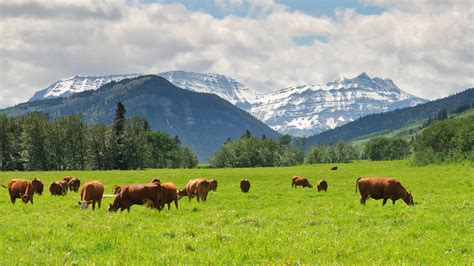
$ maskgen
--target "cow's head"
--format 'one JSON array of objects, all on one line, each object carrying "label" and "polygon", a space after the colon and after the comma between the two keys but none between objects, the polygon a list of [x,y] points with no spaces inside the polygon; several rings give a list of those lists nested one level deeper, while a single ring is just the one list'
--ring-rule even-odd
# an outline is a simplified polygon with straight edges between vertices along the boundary
[{"label": "cow's head", "polygon": [[40,195],[42,195],[42,193],[44,189],[44,185],[40,179],[34,178],[31,182],[35,192],[36,193]]},{"label": "cow's head", "polygon": [[109,205],[108,212],[117,212],[117,211],[119,208],[118,204],[114,201],[114,203],[110,203]]},{"label": "cow's head", "polygon": [[161,183],[160,179],[156,178],[153,178],[151,181],[151,183],[154,183],[161,184]]},{"label": "cow's head", "polygon": [[177,190],[177,196],[178,200],[182,198],[183,197],[187,196],[187,192],[185,188],[184,188],[180,190]]},{"label": "cow's head", "polygon": [[308,180],[305,180],[305,186],[311,188],[313,188],[312,184],[310,184]]},{"label": "cow's head", "polygon": [[86,201],[82,200],[84,201],[78,201],[78,205],[79,204],[81,209],[87,209],[90,204],[92,204],[93,201],[92,200]]},{"label": "cow's head", "polygon": [[27,193],[23,194],[25,193],[20,193],[20,196],[21,198],[24,203],[29,203],[27,202],[32,201],[33,197],[33,195],[28,195]]},{"label": "cow's head", "polygon": [[404,198],[403,197],[404,202],[408,205],[414,205],[413,197],[411,193],[407,192]]},{"label": "cow's head", "polygon": [[213,179],[209,180],[208,179],[210,186],[210,190],[216,191],[217,189],[218,184],[217,180]]}]

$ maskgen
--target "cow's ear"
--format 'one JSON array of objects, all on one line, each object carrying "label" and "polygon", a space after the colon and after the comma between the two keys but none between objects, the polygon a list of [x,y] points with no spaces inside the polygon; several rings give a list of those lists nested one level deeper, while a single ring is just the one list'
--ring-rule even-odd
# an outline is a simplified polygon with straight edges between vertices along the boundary
[{"label": "cow's ear", "polygon": [[19,193],[21,198],[23,198],[25,194],[23,193]]},{"label": "cow's ear", "polygon": [[78,205],[81,205],[81,203],[82,202],[78,201]]}]

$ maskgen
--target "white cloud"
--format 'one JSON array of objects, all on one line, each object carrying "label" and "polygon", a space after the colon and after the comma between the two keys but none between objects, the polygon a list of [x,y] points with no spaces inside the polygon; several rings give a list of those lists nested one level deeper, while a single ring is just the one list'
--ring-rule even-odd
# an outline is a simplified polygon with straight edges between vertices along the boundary
[{"label": "white cloud", "polygon": [[[362,15],[351,9],[338,10],[335,17],[314,17],[270,1],[233,1],[221,4],[221,8],[241,8],[243,4],[248,10],[249,17],[228,16],[220,19],[203,12],[191,12],[182,5],[148,4],[90,0],[86,1],[50,1],[43,3],[30,3],[6,1],[0,3],[0,108],[25,101],[36,91],[59,79],[77,74],[152,73],[176,69],[226,74],[260,91],[265,92],[309,82],[320,84],[342,76],[352,77],[366,70],[371,76],[390,77],[403,89],[416,95],[428,98],[436,98],[474,85],[474,52],[473,5],[468,2],[455,1],[451,2],[416,1],[411,5],[398,1],[388,2],[366,1],[368,5],[382,4],[388,9],[380,15]],[[328,43],[316,41],[311,45],[299,46],[293,42],[293,37],[326,36]]]}]

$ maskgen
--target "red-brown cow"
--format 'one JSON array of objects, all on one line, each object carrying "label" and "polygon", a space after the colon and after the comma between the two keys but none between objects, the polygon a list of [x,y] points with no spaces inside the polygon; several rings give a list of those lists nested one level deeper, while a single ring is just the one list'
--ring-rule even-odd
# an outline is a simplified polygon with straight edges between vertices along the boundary
[{"label": "red-brown cow", "polygon": [[197,193],[197,184],[202,181],[203,181],[207,180],[203,178],[197,178],[199,179],[194,179],[190,180],[187,184],[183,189],[179,190],[178,195],[178,199],[180,199],[185,196],[188,196],[189,200],[190,201]]},{"label": "red-brown cow", "polygon": [[119,193],[116,196],[114,200],[110,205],[108,209],[109,212],[115,212],[119,209],[122,211],[126,209],[130,212],[130,207],[133,205],[137,205],[150,204],[152,208],[156,208],[159,211],[161,207],[161,185],[154,183],[147,184],[136,184],[123,186]]},{"label": "red-brown cow", "polygon": [[63,180],[60,180],[56,182],[61,186],[62,190],[62,195],[66,195],[68,190],[68,185],[69,185],[67,181]]},{"label": "red-brown cow", "polygon": [[292,177],[292,187],[296,188],[298,186],[302,186],[303,188],[307,187],[311,188],[313,187],[310,183],[306,177],[297,176],[293,176],[295,177]]},{"label": "red-brown cow", "polygon": [[77,192],[79,190],[81,182],[78,178],[72,178],[69,182],[68,180],[69,190],[72,191]]},{"label": "red-brown cow", "polygon": [[218,183],[216,179],[210,179],[212,180],[208,180],[208,181],[210,185],[210,190],[215,191],[217,190]]},{"label": "red-brown cow", "polygon": [[197,201],[200,202],[200,198],[203,202],[206,202],[208,194],[210,190],[211,186],[209,181],[207,180],[201,180],[197,182],[196,187],[196,193]]},{"label": "red-brown cow", "polygon": [[92,204],[92,209],[95,210],[95,204],[97,201],[99,210],[101,207],[101,202],[104,192],[104,188],[103,184],[99,181],[90,181],[86,183],[85,183],[82,188],[80,192],[81,196],[81,201],[78,201],[78,203],[81,207],[81,209],[87,209],[90,204]]},{"label": "red-brown cow", "polygon": [[359,177],[356,182],[356,193],[358,188],[361,195],[360,203],[365,205],[367,199],[372,198],[377,200],[379,199],[383,199],[383,206],[385,205],[388,199],[392,199],[393,204],[395,204],[396,200],[401,199],[408,205],[414,205],[413,196],[403,187],[398,179],[394,178],[367,177],[366,177]]},{"label": "red-brown cow", "polygon": [[41,195],[42,195],[43,189],[44,191],[44,186],[43,182],[39,179],[38,178],[34,178],[31,182],[33,187],[36,194]]},{"label": "red-brown cow", "polygon": [[322,190],[326,192],[327,191],[328,185],[326,181],[324,180],[320,180],[319,182],[318,180],[317,187],[319,193]]},{"label": "red-brown cow", "polygon": [[49,192],[50,190],[51,195],[60,195],[58,196],[64,195],[63,191],[63,187],[58,183],[60,182],[54,181],[56,182],[52,182],[49,187]]},{"label": "red-brown cow", "polygon": [[165,203],[166,204],[168,205],[168,210],[170,210],[170,204],[174,201],[177,210],[178,208],[178,198],[176,186],[174,183],[171,182],[161,183],[161,208],[164,208]]},{"label": "red-brown cow", "polygon": [[33,185],[31,181],[24,179],[13,179],[8,182],[7,188],[3,185],[1,186],[9,189],[8,190],[10,195],[11,203],[15,204],[17,198],[21,198],[21,200],[25,203],[31,202],[32,205],[33,203],[33,197],[36,190]]},{"label": "red-brown cow", "polygon": [[247,179],[242,179],[240,182],[240,186],[241,192],[246,193],[249,191],[251,185],[249,180]]},{"label": "red-brown cow", "polygon": [[330,169],[331,170],[337,170],[338,168],[339,167],[335,166]]}]

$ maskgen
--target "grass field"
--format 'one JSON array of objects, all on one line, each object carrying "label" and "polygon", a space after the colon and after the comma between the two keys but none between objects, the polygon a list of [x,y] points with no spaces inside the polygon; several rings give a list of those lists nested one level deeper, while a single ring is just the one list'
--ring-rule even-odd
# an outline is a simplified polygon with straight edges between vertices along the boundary
[{"label": "grass field", "polygon": [[[388,162],[359,162],[339,165],[339,171],[329,171],[330,165],[315,165],[283,168],[164,170],[128,171],[8,172],[0,173],[0,180],[3,185],[11,178],[39,178],[46,182],[43,196],[35,196],[33,205],[19,202],[11,205],[6,188],[0,190],[0,204],[2,211],[0,218],[0,265],[33,264],[132,264],[136,265],[161,264],[318,264],[367,264],[470,265],[474,263],[474,172],[471,164],[465,163],[423,167],[411,167],[407,161]],[[160,213],[141,206],[133,206],[130,212],[106,213],[112,198],[105,198],[101,210],[80,210],[77,203],[79,194],[70,192],[64,197],[52,197],[46,186],[66,175],[72,175],[84,181],[95,179],[102,180],[109,195],[113,184],[144,183],[157,176],[163,181],[172,181],[182,188],[190,178],[204,177],[219,179],[218,192],[211,192],[206,203],[189,202],[187,198],[180,200],[178,209],[165,210]],[[360,175],[373,176],[396,176],[414,196],[416,206],[408,206],[401,200],[394,206],[390,202],[382,208],[382,201],[368,200],[366,207],[359,204],[360,195],[355,193],[355,179]],[[291,175],[306,175],[313,184],[322,177],[329,182],[328,193],[319,192],[315,189],[291,189]],[[249,194],[242,194],[239,189],[240,178],[250,178],[252,185]]]}]

